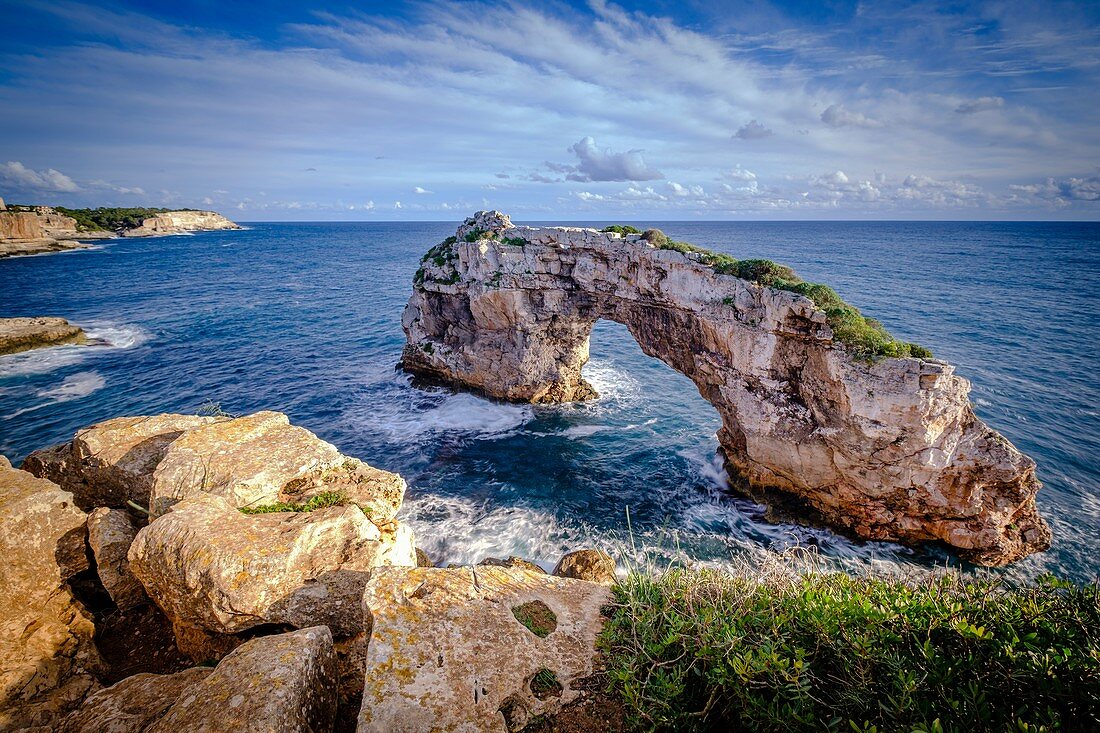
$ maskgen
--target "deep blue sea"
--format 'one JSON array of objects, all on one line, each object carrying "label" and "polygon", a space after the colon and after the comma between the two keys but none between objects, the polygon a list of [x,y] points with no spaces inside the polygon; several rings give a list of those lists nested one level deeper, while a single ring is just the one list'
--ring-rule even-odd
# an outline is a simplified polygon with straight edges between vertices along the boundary
[{"label": "deep blue sea", "polygon": [[[822,529],[764,523],[762,507],[728,493],[716,453],[718,416],[687,379],[641,352],[623,326],[602,322],[594,329],[586,376],[603,395],[591,404],[539,407],[494,403],[468,394],[415,389],[395,368],[404,342],[399,320],[421,254],[455,229],[456,223],[261,223],[243,231],[107,242],[93,250],[0,260],[0,316],[63,315],[110,345],[64,346],[0,358],[0,452],[16,463],[32,450],[69,439],[79,427],[120,415],[195,411],[210,401],[233,413],[278,409],[351,455],[403,475],[410,484],[403,513],[433,560],[455,563],[515,554],[550,565],[565,551],[594,544],[633,551],[656,563],[682,558],[719,564],[760,551],[812,546],[835,564],[857,569],[872,563],[953,564],[944,551],[911,551],[891,544],[851,542]],[[1054,529],[1054,548],[1011,571],[1027,574],[1045,570],[1083,581],[1100,575],[1100,299],[1100,223],[724,223],[632,222],[661,228],[670,236],[743,257],[766,257],[792,265],[805,279],[833,284],[843,297],[883,322],[897,336],[927,345],[972,381],[977,413],[1038,462],[1041,510]]]}]

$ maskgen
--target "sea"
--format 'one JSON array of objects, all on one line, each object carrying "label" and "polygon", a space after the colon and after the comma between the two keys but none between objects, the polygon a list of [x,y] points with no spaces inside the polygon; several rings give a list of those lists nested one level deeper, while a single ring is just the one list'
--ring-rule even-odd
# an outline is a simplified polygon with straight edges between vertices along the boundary
[{"label": "sea", "polygon": [[[32,450],[69,440],[79,428],[116,416],[219,409],[236,414],[277,409],[350,455],[404,476],[409,487],[401,514],[428,555],[440,565],[516,555],[550,568],[563,553],[580,547],[603,546],[632,568],[688,564],[723,567],[783,552],[851,572],[948,566],[978,573],[945,550],[853,541],[820,527],[768,522],[763,507],[730,491],[717,448],[718,415],[686,378],[642,352],[623,325],[598,322],[584,374],[602,396],[592,403],[543,406],[501,403],[458,391],[420,388],[396,368],[404,341],[400,321],[423,252],[453,232],[458,223],[252,223],[246,230],[100,242],[88,250],[0,260],[0,316],[62,316],[84,327],[97,346],[61,346],[0,357],[0,451],[16,465]],[[894,336],[926,345],[972,382],[975,412],[1038,463],[1040,510],[1054,531],[1053,548],[1000,572],[1023,580],[1045,572],[1085,583],[1100,574],[1100,223],[827,222],[633,222],[739,258],[765,257],[790,265],[806,280],[830,283],[845,299],[884,323]]]}]

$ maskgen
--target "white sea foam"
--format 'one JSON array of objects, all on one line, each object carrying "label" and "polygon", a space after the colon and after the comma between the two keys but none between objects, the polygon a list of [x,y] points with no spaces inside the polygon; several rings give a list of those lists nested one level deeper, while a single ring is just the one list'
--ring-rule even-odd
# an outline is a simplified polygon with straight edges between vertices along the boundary
[{"label": "white sea foam", "polygon": [[85,345],[65,344],[57,346],[41,348],[0,357],[0,378],[24,376],[46,373],[77,364],[108,349],[129,349],[140,345],[151,339],[149,332],[137,325],[100,321],[94,321],[83,325],[86,334],[90,342]]},{"label": "white sea foam", "polygon": [[600,395],[602,401],[614,401],[626,404],[634,402],[640,394],[640,386],[638,381],[625,370],[617,368],[613,361],[598,361],[592,360],[582,368],[582,375],[596,390]]},{"label": "white sea foam", "polygon": [[559,434],[564,437],[571,439],[582,439],[600,433],[612,431],[618,436],[625,432],[639,429],[653,425],[657,422],[657,418],[652,418],[641,423],[630,424],[625,426],[619,426],[603,424],[590,424],[573,426],[562,430]]},{"label": "white sea foam", "polygon": [[85,397],[103,388],[106,384],[106,379],[99,373],[92,371],[75,373],[67,377],[58,385],[37,391],[35,396],[44,400],[39,403],[19,410],[7,416],[10,419],[52,404],[67,402]]},{"label": "white sea foam", "polygon": [[489,438],[498,437],[513,431],[534,418],[534,410],[530,406],[496,403],[467,393],[447,394],[427,409],[421,409],[405,404],[403,400],[393,400],[388,407],[372,413],[373,426],[395,439],[412,441],[435,434],[461,435],[466,437]]},{"label": "white sea foam", "polygon": [[584,543],[584,533],[576,527],[562,526],[553,514],[528,507],[481,503],[458,497],[448,497],[426,494],[406,498],[402,510],[402,519],[410,525],[417,538],[417,542],[435,562],[471,564],[487,557],[505,557],[513,555],[536,561],[549,570],[558,557]]}]

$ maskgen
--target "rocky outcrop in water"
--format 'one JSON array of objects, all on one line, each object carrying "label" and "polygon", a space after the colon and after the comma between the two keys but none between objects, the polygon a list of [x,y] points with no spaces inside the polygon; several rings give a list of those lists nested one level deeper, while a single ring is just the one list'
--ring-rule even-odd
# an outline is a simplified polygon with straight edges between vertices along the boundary
[{"label": "rocky outcrop in water", "polygon": [[516,227],[500,212],[479,212],[425,256],[402,320],[407,339],[401,363],[409,372],[504,399],[534,402],[560,402],[594,398],[596,392],[582,377],[592,325],[601,318],[625,324],[644,351],[689,377],[722,418],[719,441],[734,476],[754,489],[775,489],[808,505],[820,519],[862,538],[916,543],[940,541],[979,564],[1003,565],[1050,546],[1050,532],[1036,509],[1035,463],[976,417],[968,398],[970,384],[944,361],[916,358],[859,359],[835,340],[824,315],[809,298],[715,272],[697,253],[661,249],[643,237],[568,227]]},{"label": "rocky outcrop in water", "polygon": [[82,343],[87,339],[82,329],[62,318],[54,317],[20,317],[18,318],[0,318],[0,355],[19,352],[32,349],[68,343]]},{"label": "rocky outcrop in water", "polygon": [[243,228],[214,211],[200,211],[182,210],[161,213],[145,219],[140,226],[123,230],[119,233],[125,237],[138,237],[161,236],[198,231],[210,231],[239,229]]}]

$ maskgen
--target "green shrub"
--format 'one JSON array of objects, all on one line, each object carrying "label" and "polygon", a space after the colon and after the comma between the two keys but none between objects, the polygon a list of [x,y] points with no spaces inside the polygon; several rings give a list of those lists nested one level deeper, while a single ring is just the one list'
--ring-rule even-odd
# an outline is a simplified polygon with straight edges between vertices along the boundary
[{"label": "green shrub", "polygon": [[501,239],[502,243],[514,246],[522,247],[527,244],[527,240],[522,237],[505,237]]},{"label": "green shrub", "polygon": [[927,731],[1085,731],[1100,727],[1100,587],[1079,587],[1048,577],[1026,587],[1010,588],[997,581],[940,574],[909,580],[814,573],[809,574],[672,570],[655,578],[635,574],[616,587],[611,617],[600,638],[610,680],[639,727],[652,730],[699,731]]},{"label": "green shrub", "polygon": [[328,507],[345,505],[349,503],[347,495],[342,491],[327,491],[316,494],[305,502],[279,502],[267,505],[240,507],[239,511],[247,515],[284,512],[309,512]]},{"label": "green shrub", "polygon": [[791,268],[766,259],[750,259],[740,261],[737,266],[736,275],[742,279],[752,281],[762,285],[773,286],[780,281],[792,282],[799,280]]},{"label": "green shrub", "polygon": [[101,207],[94,209],[73,209],[62,207],[55,207],[56,211],[66,216],[74,218],[80,231],[100,231],[105,230],[116,231],[141,226],[145,219],[170,211],[188,211],[193,209],[176,209],[141,207],[120,208],[116,207]]},{"label": "green shrub", "polygon": [[640,234],[641,230],[629,225],[612,225],[604,228],[600,231],[607,233],[618,233],[623,235],[632,234]]},{"label": "green shrub", "polygon": [[471,243],[483,239],[493,239],[497,236],[495,233],[477,228],[471,230],[464,236],[464,240]]}]

